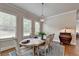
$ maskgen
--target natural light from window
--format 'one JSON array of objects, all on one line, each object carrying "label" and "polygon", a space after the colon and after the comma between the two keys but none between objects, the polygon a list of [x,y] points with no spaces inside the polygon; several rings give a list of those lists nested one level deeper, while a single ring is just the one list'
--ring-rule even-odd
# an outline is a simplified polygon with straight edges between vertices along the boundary
[{"label": "natural light from window", "polygon": [[10,38],[15,37],[16,29],[16,16],[6,13],[2,12],[0,12],[0,38]]},{"label": "natural light from window", "polygon": [[25,18],[24,18],[23,22],[24,26],[23,24],[24,28],[24,36],[29,36],[31,33],[31,20],[29,20]]},{"label": "natural light from window", "polygon": [[39,22],[35,22],[35,33],[37,36],[40,31],[40,23]]}]

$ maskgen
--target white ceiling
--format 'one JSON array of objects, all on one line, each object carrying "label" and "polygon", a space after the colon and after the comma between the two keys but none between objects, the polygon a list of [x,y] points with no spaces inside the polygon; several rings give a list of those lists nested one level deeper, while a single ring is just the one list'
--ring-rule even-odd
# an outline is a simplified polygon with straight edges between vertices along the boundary
[{"label": "white ceiling", "polygon": [[[44,15],[47,17],[59,14],[65,12],[77,9],[79,9],[79,3],[45,3],[44,6]],[[41,3],[15,3],[13,4],[19,7],[29,11],[33,13],[38,16],[41,16],[42,12],[42,7]]]},{"label": "white ceiling", "polygon": [[[58,31],[65,28],[70,28],[75,29],[76,22],[75,24],[76,21],[75,18],[76,20],[75,15],[75,11],[71,11],[73,12],[70,12],[60,15],[54,17],[50,17],[46,20],[48,21],[45,21],[45,24],[50,25],[48,26],[52,28],[52,32],[54,28],[55,30],[56,28],[55,32],[57,30]],[[44,25],[44,27],[45,27],[45,26]]]}]

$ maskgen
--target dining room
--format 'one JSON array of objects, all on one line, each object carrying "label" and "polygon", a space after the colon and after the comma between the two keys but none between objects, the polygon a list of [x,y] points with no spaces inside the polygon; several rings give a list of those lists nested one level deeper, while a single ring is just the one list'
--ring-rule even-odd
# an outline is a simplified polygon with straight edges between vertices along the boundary
[{"label": "dining room", "polygon": [[[65,42],[67,44],[72,45],[76,45],[76,34],[75,30],[76,31],[75,27],[76,15],[77,10],[76,10],[72,8],[70,8],[73,5],[74,5],[75,8],[76,4],[64,4],[58,3],[59,4],[55,3],[56,4],[52,3],[18,3],[20,4],[16,3],[2,3],[4,4],[0,4],[0,55],[3,56],[64,56],[65,52],[64,53],[65,48],[66,47],[62,45],[63,41],[61,43],[61,38],[58,37],[61,36],[60,33],[70,33],[68,34],[72,35],[70,39],[71,39],[69,43]],[[68,8],[65,6],[69,6],[69,8],[70,9],[65,10],[64,8]],[[65,36],[68,37],[70,36]],[[53,5],[53,9],[52,7]]]}]

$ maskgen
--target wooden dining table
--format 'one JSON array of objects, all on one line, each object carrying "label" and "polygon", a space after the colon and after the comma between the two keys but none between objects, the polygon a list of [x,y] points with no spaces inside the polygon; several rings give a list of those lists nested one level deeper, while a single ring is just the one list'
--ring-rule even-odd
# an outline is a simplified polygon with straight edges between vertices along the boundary
[{"label": "wooden dining table", "polygon": [[[23,40],[20,42],[21,47],[22,46],[24,46],[28,47],[32,46],[33,48],[33,55],[35,55],[36,48],[37,50],[41,44],[45,43],[45,40],[41,40],[40,38],[28,38]],[[21,43],[26,41],[29,40],[29,42],[27,43]],[[37,54],[39,55],[39,51]]]}]

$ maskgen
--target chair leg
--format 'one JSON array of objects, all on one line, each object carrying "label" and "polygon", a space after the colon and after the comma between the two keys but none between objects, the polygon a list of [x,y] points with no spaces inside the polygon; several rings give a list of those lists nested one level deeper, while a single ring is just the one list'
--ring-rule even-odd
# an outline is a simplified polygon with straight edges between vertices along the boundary
[{"label": "chair leg", "polygon": [[51,46],[49,44],[49,53],[51,50]]},{"label": "chair leg", "polygon": [[50,51],[50,45],[48,48],[48,54]]},{"label": "chair leg", "polygon": [[47,54],[46,49],[44,53],[45,53],[45,57]]}]

